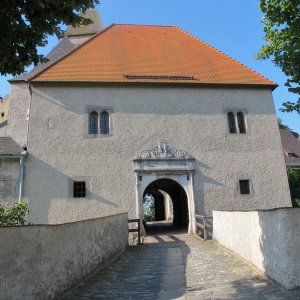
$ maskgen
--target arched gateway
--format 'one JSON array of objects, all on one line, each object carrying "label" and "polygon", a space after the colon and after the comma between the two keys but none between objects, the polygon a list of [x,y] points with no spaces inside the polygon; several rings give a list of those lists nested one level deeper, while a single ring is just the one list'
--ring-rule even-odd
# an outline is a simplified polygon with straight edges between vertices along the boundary
[{"label": "arched gateway", "polygon": [[[137,212],[138,217],[143,220],[143,201],[144,197],[147,192],[156,194],[159,197],[166,195],[170,197],[172,201],[173,211],[173,221],[175,225],[187,226],[189,233],[195,233],[195,215],[194,192],[193,186],[194,164],[195,159],[184,151],[175,149],[169,145],[167,140],[161,139],[158,144],[154,146],[149,150],[144,150],[134,161],[134,169],[136,176],[136,190]],[[167,213],[167,208],[164,212]]]}]

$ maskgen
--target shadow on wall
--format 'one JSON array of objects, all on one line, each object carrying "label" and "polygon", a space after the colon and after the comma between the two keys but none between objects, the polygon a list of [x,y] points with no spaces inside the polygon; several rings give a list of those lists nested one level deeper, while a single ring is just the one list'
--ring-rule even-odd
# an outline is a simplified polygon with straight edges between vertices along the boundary
[{"label": "shadow on wall", "polygon": [[197,181],[196,178],[194,182],[195,204],[195,208],[196,214],[201,215],[210,215],[213,213],[209,210],[213,208],[212,207],[208,207],[205,202],[213,204],[214,203],[212,200],[207,198],[211,196],[209,193],[204,194],[204,186],[207,185],[213,185],[221,187],[224,187],[225,185],[208,177],[204,175],[202,170],[211,170],[212,168],[206,164],[203,163],[196,159],[195,160],[195,172],[197,175]]},{"label": "shadow on wall", "polygon": [[[30,206],[29,222],[33,224],[58,224],[84,220],[106,216],[121,212],[121,207],[98,194],[91,192],[90,187],[91,177],[84,177],[87,181],[87,198],[73,198],[73,180],[83,180],[79,177],[72,178],[56,169],[29,153],[27,159],[26,165],[24,197],[25,201],[29,196],[29,208]],[[31,177],[38,178],[38,182],[32,180]],[[105,213],[102,212],[105,207]],[[26,191],[30,190],[30,194]]]},{"label": "shadow on wall", "polygon": [[267,211],[258,211],[259,223],[262,233],[259,241],[263,259],[263,266],[267,275],[288,289],[292,289],[300,287],[300,263],[299,259],[300,247],[300,235],[299,231],[300,225],[300,208],[288,208],[284,209]]},{"label": "shadow on wall", "polygon": [[[87,198],[73,198],[73,180],[84,180],[79,177],[75,177],[75,179],[67,175],[29,153],[27,160],[27,165],[25,175],[25,188],[24,192],[25,198],[29,197],[30,212],[29,217],[29,222],[35,224],[49,224],[57,223],[57,224],[82,220],[104,216],[122,212],[121,209],[130,209],[125,207],[126,203],[117,204],[106,198],[96,193],[91,191],[93,178],[92,176],[83,176],[87,183]],[[210,167],[196,160],[196,170],[199,180],[194,188],[197,190],[196,193],[195,204],[196,214],[209,214],[205,209],[205,203],[207,195],[204,195],[204,184],[223,186],[224,185],[202,174],[201,168],[209,169]],[[132,170],[132,183],[134,186],[135,180],[134,174]],[[38,182],[31,180],[31,178],[38,178]],[[26,193],[29,189],[30,194]],[[117,180],[122,180],[122,177]]]},{"label": "shadow on wall", "polygon": [[[232,95],[234,94],[237,99],[243,99],[242,102],[245,103],[245,94],[250,99],[256,102],[260,98],[271,97],[270,91],[257,90],[251,89],[233,89],[212,87],[212,88],[195,87],[167,86],[149,84],[145,84],[138,89],[135,82],[133,85],[128,84],[124,85],[91,83],[82,83],[78,82],[74,83],[60,83],[56,82],[55,85],[47,83],[39,83],[35,82],[33,93],[47,101],[64,109],[79,114],[86,113],[80,109],[77,101],[73,101],[79,98],[84,99],[85,103],[95,103],[95,99],[101,103],[110,103],[114,108],[114,112],[140,114],[153,114],[178,115],[179,107],[174,104],[174,93],[178,99],[184,99],[184,106],[181,107],[180,114],[198,114],[200,110],[202,114],[216,116],[216,105],[206,105],[208,101],[214,101],[217,106],[223,104],[227,107],[232,107]],[[255,112],[255,114],[266,115],[274,115],[273,108],[270,108],[270,102],[264,103],[260,102],[260,105]],[[160,111],[152,110],[149,106],[149,100],[160,107]],[[69,89],[67,98],[65,91],[66,87]],[[145,102],[141,102],[145,97],[149,99]],[[132,90],[134,90],[135,97],[132,97]],[[119,106],[121,98],[122,107]],[[201,88],[201,94],[198,93]],[[200,101],[205,99],[206,101]]]}]

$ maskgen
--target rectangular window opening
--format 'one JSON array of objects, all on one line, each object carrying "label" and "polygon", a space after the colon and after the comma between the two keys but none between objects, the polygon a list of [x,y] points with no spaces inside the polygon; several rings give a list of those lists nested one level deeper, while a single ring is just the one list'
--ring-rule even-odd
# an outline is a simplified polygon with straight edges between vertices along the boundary
[{"label": "rectangular window opening", "polygon": [[86,196],[86,182],[84,181],[77,181],[73,182],[73,197],[76,198],[85,198]]},{"label": "rectangular window opening", "polygon": [[243,195],[250,194],[250,185],[249,180],[239,180],[240,190],[240,194]]},{"label": "rectangular window opening", "polygon": [[103,135],[108,135],[111,133],[110,130],[110,117],[111,111],[106,109],[100,110],[102,109],[97,109],[89,111],[88,110],[89,121],[88,132],[89,134],[98,135],[98,134]]}]

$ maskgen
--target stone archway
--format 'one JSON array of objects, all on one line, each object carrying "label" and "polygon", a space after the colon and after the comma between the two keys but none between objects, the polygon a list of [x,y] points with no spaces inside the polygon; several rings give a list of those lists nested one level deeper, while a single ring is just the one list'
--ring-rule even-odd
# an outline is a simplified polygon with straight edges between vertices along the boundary
[{"label": "stone archway", "polygon": [[[154,200],[154,221],[144,223],[146,232],[151,231],[153,232],[156,229],[165,231],[168,230],[187,230],[189,224],[188,201],[187,195],[185,191],[182,186],[175,181],[167,178],[161,178],[163,179],[158,179],[148,185],[145,190],[143,196],[147,195],[151,195]],[[169,217],[167,212],[170,207],[166,207],[172,203],[172,216],[170,216]],[[168,217],[171,219],[167,221]]]},{"label": "stone archway", "polygon": [[187,227],[189,233],[195,233],[195,214],[194,191],[193,185],[194,165],[194,158],[186,153],[185,151],[179,150],[170,146],[167,140],[164,139],[159,141],[159,143],[148,150],[144,150],[134,161],[134,169],[136,176],[136,200],[137,214],[138,218],[143,219],[143,197],[147,187],[157,180],[169,180],[174,182],[179,186],[180,186],[185,193],[187,198],[187,216],[188,222]]}]

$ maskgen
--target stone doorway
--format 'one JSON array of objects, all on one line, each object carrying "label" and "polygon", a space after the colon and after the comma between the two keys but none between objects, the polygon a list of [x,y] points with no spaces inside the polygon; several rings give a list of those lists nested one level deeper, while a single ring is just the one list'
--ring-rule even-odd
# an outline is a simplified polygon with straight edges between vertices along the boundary
[{"label": "stone doorway", "polygon": [[163,139],[149,150],[144,150],[134,161],[134,168],[136,176],[136,212],[137,216],[141,221],[141,227],[145,229],[142,222],[144,217],[143,207],[145,195],[149,194],[153,196],[157,213],[155,216],[155,221],[169,223],[170,226],[177,226],[184,229],[190,233],[195,233],[195,215],[194,192],[193,184],[194,164],[194,158],[183,151],[169,146],[167,140]]},{"label": "stone doorway", "polygon": [[[154,181],[147,186],[143,194],[144,204],[143,210],[145,231],[150,234],[160,233],[168,231],[179,231],[182,233],[187,232],[189,223],[189,218],[188,199],[185,190],[180,184],[173,180],[165,178]],[[150,211],[147,206],[147,211],[145,211],[145,201],[149,200],[153,199],[153,203]],[[152,218],[149,221],[149,216],[147,214],[145,219],[145,213],[149,213],[149,211]],[[148,205],[152,201],[148,201]]]}]

